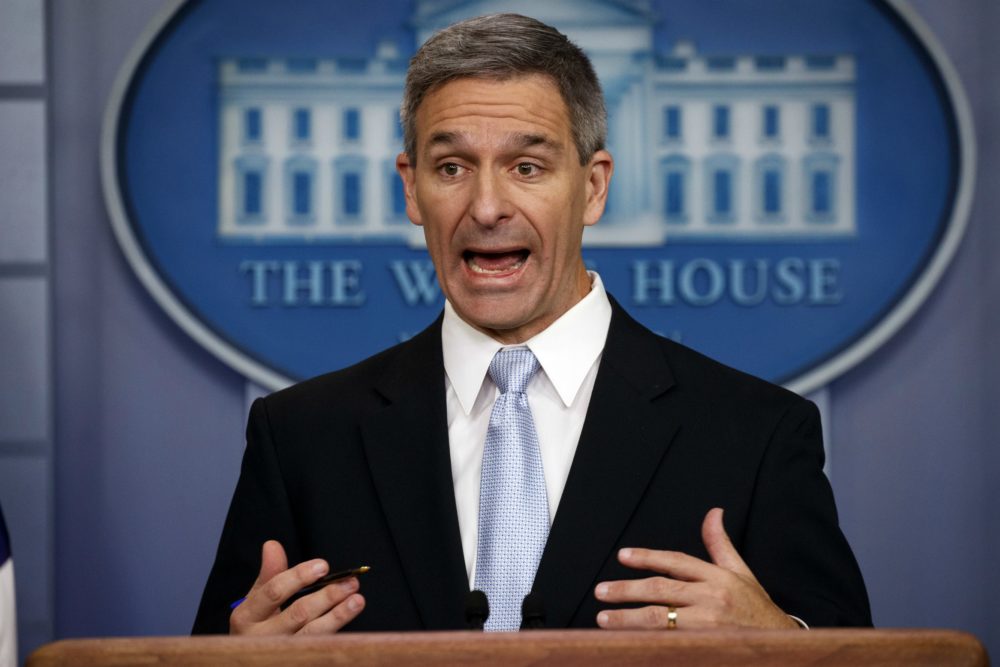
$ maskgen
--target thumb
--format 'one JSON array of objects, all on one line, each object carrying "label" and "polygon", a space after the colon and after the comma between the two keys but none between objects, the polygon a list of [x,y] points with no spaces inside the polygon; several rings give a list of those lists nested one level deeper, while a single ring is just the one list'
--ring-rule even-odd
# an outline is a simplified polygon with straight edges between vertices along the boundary
[{"label": "thumb", "polygon": [[287,557],[282,546],[278,541],[272,540],[268,540],[263,544],[262,551],[261,567],[256,581],[254,586],[264,584],[276,575],[288,569]]},{"label": "thumb", "polygon": [[703,542],[714,564],[736,573],[753,577],[752,573],[733,545],[723,525],[723,508],[713,508],[707,513],[702,526],[702,536]]}]

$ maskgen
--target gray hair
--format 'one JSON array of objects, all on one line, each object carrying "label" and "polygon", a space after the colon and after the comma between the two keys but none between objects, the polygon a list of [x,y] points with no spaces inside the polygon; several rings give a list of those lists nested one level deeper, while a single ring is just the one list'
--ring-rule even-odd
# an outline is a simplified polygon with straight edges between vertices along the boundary
[{"label": "gray hair", "polygon": [[572,136],[582,164],[586,164],[597,150],[604,149],[606,138],[606,114],[602,92],[591,62],[582,50],[556,29],[537,20],[517,14],[492,14],[462,21],[440,31],[425,42],[410,61],[400,115],[403,128],[405,150],[411,161],[416,161],[416,112],[426,96],[449,81],[465,77],[487,78],[502,81],[526,74],[542,74],[551,77],[569,111]]}]

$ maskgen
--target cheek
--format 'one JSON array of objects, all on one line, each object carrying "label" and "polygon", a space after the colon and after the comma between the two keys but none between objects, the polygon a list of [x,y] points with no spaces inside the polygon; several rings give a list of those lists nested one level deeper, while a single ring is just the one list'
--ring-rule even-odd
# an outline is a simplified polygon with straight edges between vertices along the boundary
[{"label": "cheek", "polygon": [[446,266],[448,253],[447,250],[447,244],[443,243],[439,234],[432,224],[424,224],[424,228],[425,239],[427,250],[430,255],[432,260],[436,267]]},{"label": "cheek", "polygon": [[547,248],[546,254],[560,261],[578,258],[581,251],[581,236],[582,226],[579,221],[579,217],[573,210],[562,209],[547,222],[547,228],[544,232]]},{"label": "cheek", "polygon": [[570,237],[569,228],[571,227],[572,205],[567,197],[550,194],[544,198],[526,198],[516,204],[517,209],[529,223],[542,247],[546,256],[551,256],[560,251],[560,247],[564,244],[566,238]]},{"label": "cheek", "polygon": [[454,267],[461,263],[461,256],[453,249],[454,228],[443,222],[439,216],[425,218],[423,229],[427,250],[435,266],[438,271],[445,270],[451,271]]},{"label": "cheek", "polygon": [[421,198],[420,213],[423,223],[425,235],[430,245],[430,238],[437,239],[439,243],[449,243],[451,238],[455,235],[457,225],[462,216],[462,208],[459,196],[438,196],[438,193],[434,193],[429,196],[425,195]]}]

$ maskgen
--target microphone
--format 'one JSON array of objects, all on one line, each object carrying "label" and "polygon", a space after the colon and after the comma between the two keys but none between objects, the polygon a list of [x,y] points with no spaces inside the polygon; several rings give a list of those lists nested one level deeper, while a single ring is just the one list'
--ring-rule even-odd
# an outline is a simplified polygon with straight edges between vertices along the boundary
[{"label": "microphone", "polygon": [[483,631],[485,623],[489,616],[489,606],[486,594],[480,590],[472,590],[467,594],[465,604],[465,616],[468,629],[473,630]]},{"label": "microphone", "polygon": [[531,591],[524,598],[522,604],[522,628],[528,630],[533,630],[544,629],[546,624],[544,607],[541,597],[537,592]]}]

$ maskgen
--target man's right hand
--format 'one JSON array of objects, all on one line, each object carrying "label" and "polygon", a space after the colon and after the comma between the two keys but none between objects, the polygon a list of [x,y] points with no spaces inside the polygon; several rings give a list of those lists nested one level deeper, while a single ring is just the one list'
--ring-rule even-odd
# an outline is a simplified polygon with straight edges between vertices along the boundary
[{"label": "man's right hand", "polygon": [[280,542],[271,540],[264,543],[262,550],[262,561],[258,578],[242,603],[235,608],[230,617],[230,635],[267,635],[326,634],[336,632],[356,617],[365,607],[365,598],[356,592],[359,588],[358,579],[353,577],[330,584],[315,592],[298,599],[282,612],[281,606],[304,587],[312,584],[328,573],[329,565],[321,559],[309,560],[289,569],[285,552]]}]

